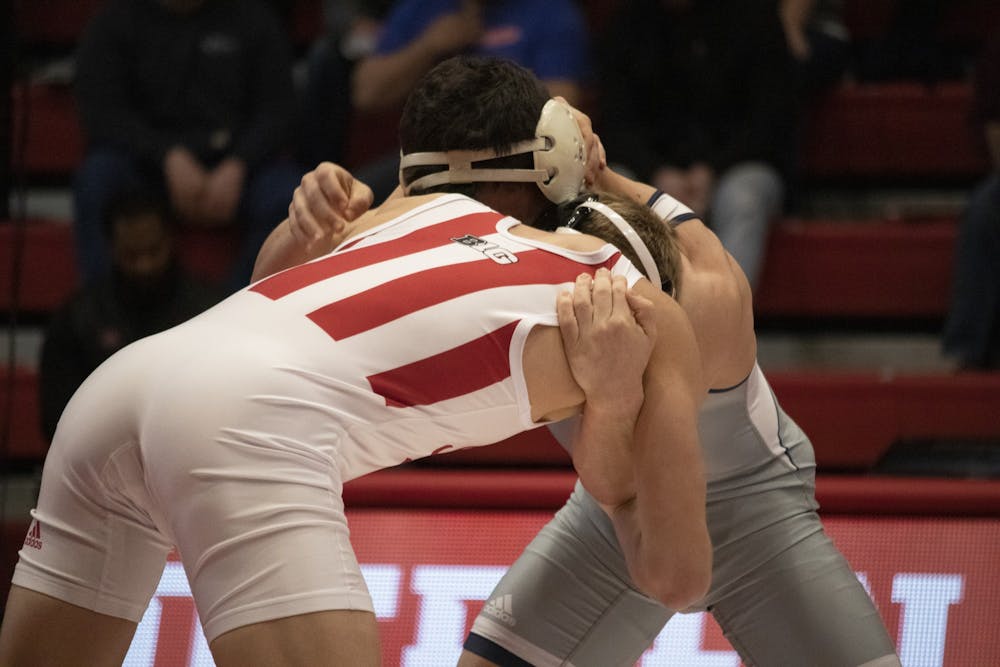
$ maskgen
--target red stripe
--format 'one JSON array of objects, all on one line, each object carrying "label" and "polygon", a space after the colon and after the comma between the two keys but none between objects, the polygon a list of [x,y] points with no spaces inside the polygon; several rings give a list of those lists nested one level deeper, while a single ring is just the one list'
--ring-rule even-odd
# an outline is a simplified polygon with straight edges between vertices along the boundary
[{"label": "red stripe", "polygon": [[479,236],[496,233],[496,223],[504,216],[492,211],[474,213],[420,228],[400,238],[347,252],[340,251],[323,259],[293,267],[263,280],[249,289],[272,299],[278,299],[317,282],[355,269],[448,244],[453,237],[469,234]]},{"label": "red stripe", "polygon": [[310,313],[309,317],[335,340],[343,339],[387,323],[413,312],[471,293],[497,287],[536,284],[556,284],[574,281],[578,275],[585,272],[593,275],[601,267],[611,268],[621,255],[616,253],[601,265],[585,265],[547,251],[533,249],[519,254],[517,263],[499,264],[489,259],[434,268],[401,277],[325,306]]},{"label": "red stripe", "polygon": [[509,349],[511,338],[519,321],[514,321],[486,335],[446,351],[406,365],[367,377],[374,392],[384,397],[388,407],[406,407],[431,404],[473,392],[501,381],[510,376]]}]

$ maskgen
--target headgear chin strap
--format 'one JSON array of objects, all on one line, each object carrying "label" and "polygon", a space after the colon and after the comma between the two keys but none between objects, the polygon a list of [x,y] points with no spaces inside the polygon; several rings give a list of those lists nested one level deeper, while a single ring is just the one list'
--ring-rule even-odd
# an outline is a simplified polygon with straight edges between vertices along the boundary
[{"label": "headgear chin strap", "polygon": [[650,282],[655,286],[661,286],[660,275],[655,262],[645,243],[628,222],[619,214],[604,203],[594,200],[588,200],[580,204],[574,212],[573,217],[577,217],[577,212],[581,209],[587,209],[598,212],[608,219],[623,235],[635,251]]},{"label": "headgear chin strap", "polygon": [[[450,183],[497,182],[535,182],[549,200],[555,203],[563,203],[576,196],[583,190],[586,161],[583,137],[568,105],[551,98],[543,107],[536,128],[534,138],[515,143],[508,151],[498,152],[491,150],[459,150],[439,152],[419,152],[401,156],[399,178],[406,194],[415,189],[427,188]],[[534,169],[473,168],[473,163],[532,152],[534,159]],[[421,177],[408,184],[404,182],[403,171],[410,166],[446,165],[447,169]]]}]

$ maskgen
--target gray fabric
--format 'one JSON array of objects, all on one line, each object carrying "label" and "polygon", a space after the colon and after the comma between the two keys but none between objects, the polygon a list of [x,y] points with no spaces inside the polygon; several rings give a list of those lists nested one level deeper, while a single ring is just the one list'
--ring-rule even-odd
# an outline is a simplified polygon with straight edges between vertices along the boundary
[{"label": "gray fabric", "polygon": [[[807,437],[777,404],[757,368],[747,381],[731,390],[711,394],[700,416],[700,427],[708,478],[707,521],[714,549],[713,580],[707,597],[688,611],[709,610],[714,616],[747,666],[807,665],[849,667],[894,654],[894,647],[873,604],[844,558],[823,532],[814,495],[814,454]],[[517,621],[513,628],[477,621],[472,631],[534,664],[552,664],[551,655],[577,667],[632,666],[653,641],[674,612],[641,594],[632,584],[610,520],[579,483],[568,502],[530,544],[500,582],[490,598],[510,594]],[[767,410],[774,410],[771,436],[767,436]]]}]

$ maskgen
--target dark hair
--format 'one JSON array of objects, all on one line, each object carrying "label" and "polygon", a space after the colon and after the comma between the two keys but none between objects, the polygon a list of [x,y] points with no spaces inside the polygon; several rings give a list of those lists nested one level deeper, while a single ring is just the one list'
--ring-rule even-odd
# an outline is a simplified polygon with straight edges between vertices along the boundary
[{"label": "dark hair", "polygon": [[116,224],[121,221],[131,219],[142,214],[155,214],[161,221],[169,234],[172,230],[173,220],[165,197],[151,189],[138,186],[130,186],[118,191],[109,202],[106,208],[103,223],[103,230],[107,239],[113,238]]},{"label": "dark hair", "polygon": [[[529,70],[512,62],[498,58],[475,56],[456,56],[437,65],[424,76],[410,94],[404,106],[399,126],[400,145],[403,153],[491,149],[498,152],[506,151],[515,143],[533,137],[542,108],[550,97],[546,88]],[[501,168],[531,168],[531,155],[521,155],[484,162],[477,166]],[[408,183],[427,174],[443,170],[441,166],[407,168],[403,179]],[[475,184],[450,184],[421,191],[473,192]]]},{"label": "dark hair", "polygon": [[644,242],[652,257],[660,274],[662,289],[670,295],[679,291],[681,282],[680,253],[675,230],[672,226],[662,221],[648,208],[630,199],[608,193],[582,196],[557,207],[557,216],[563,225],[569,225],[580,232],[600,238],[616,246],[645,275],[645,270],[635,251],[618,228],[599,211],[579,207],[589,199],[595,199],[605,204],[624,218]]}]

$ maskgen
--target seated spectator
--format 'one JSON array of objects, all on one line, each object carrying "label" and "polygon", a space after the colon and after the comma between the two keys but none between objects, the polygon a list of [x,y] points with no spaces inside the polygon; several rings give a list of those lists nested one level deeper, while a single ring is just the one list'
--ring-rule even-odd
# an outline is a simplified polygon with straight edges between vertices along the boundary
[{"label": "seated spectator", "polygon": [[[397,0],[390,10],[373,53],[360,61],[354,71],[351,97],[354,108],[363,113],[400,106],[418,79],[440,61],[461,52],[505,58],[526,67],[542,80],[553,96],[562,96],[575,105],[580,105],[588,66],[588,36],[583,15],[573,0],[551,0],[543,3],[532,0]],[[356,169],[356,176],[371,186],[378,202],[389,194],[398,183],[398,155],[392,154]]]},{"label": "seated spectator", "polygon": [[283,155],[291,128],[295,107],[288,38],[264,0],[110,0],[89,24],[78,52],[76,93],[88,148],[75,182],[75,228],[80,271],[87,280],[97,279],[109,269],[101,237],[100,222],[110,196],[125,183],[162,188],[181,224],[208,227],[242,226],[242,246],[228,286],[231,290],[247,283],[256,253],[272,227],[286,215],[289,199],[301,176],[301,170]]},{"label": "seated spectator", "polygon": [[942,29],[947,22],[950,10],[955,6],[974,11],[975,2],[950,2],[946,0],[901,0],[896,2],[884,30],[868,39],[860,40],[855,46],[856,54],[854,71],[860,81],[871,82],[908,80],[930,84],[945,80],[960,80],[966,76],[967,70],[976,53],[976,49],[947,38]]},{"label": "seated spectator", "polygon": [[993,168],[972,194],[962,217],[955,252],[952,299],[946,321],[943,344],[944,353],[953,359],[959,370],[1000,370],[1000,29],[985,48],[977,65],[974,88],[975,114],[983,129]]},{"label": "seated spectator", "polygon": [[373,52],[382,22],[392,0],[323,0],[323,11],[325,22],[325,33],[311,46],[307,59],[307,71],[303,94],[303,107],[300,143],[300,159],[305,164],[313,165],[323,161],[342,163],[346,158],[347,138],[351,116],[350,86],[354,68],[362,58]]},{"label": "seated spectator", "polygon": [[788,48],[800,73],[803,90],[809,94],[816,94],[839,82],[847,69],[850,55],[850,36],[843,19],[843,0],[780,0],[779,11]]},{"label": "seated spectator", "polygon": [[86,285],[52,316],[43,344],[40,367],[41,420],[44,434],[50,441],[63,409],[72,395],[88,375],[117,350],[138,339],[166,329],[190,318],[214,303],[222,296],[218,291],[193,279],[179,265],[175,255],[172,223],[164,201],[148,192],[132,191],[123,193],[111,202],[103,227],[107,251],[111,259],[111,272],[104,277]]},{"label": "seated spectator", "polygon": [[794,162],[796,127],[799,114],[794,71],[775,1],[769,0],[638,0],[623,5],[602,39],[599,81],[602,139],[615,150],[607,159],[619,168],[684,202],[706,220],[745,272],[752,285],[757,283],[771,221],[783,211],[787,178]]}]

